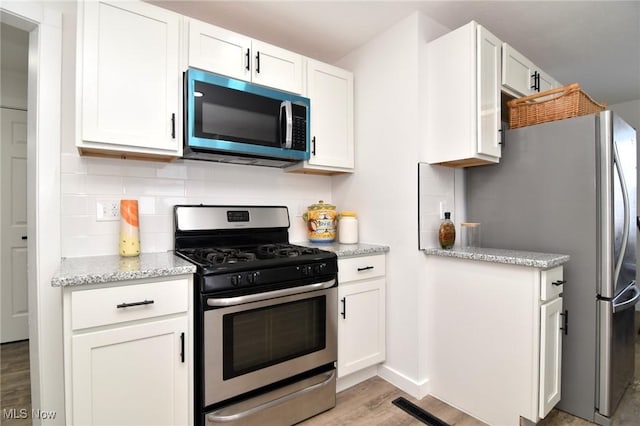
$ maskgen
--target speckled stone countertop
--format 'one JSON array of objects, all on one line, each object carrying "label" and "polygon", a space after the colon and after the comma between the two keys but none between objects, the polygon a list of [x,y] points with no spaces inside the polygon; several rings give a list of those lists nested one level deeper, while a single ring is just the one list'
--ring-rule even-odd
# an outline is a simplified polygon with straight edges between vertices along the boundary
[{"label": "speckled stone countertop", "polygon": [[143,253],[136,257],[123,257],[115,255],[69,258],[63,258],[59,269],[52,279],[51,285],[57,287],[74,286],[103,283],[116,282],[120,281],[169,276],[194,273],[196,269],[195,265],[175,255],[173,251],[157,253]]},{"label": "speckled stone countertop", "polygon": [[327,243],[313,243],[306,241],[308,242],[302,242],[292,243],[298,245],[317,248],[333,252],[340,258],[343,257],[352,257],[384,253],[389,251],[389,246],[383,245],[361,243],[351,244]]},{"label": "speckled stone countertop", "polygon": [[428,248],[423,251],[429,255],[448,257],[497,263],[532,267],[546,269],[561,265],[569,261],[570,255],[512,250],[488,248],[483,248],[465,249],[455,248],[447,250],[438,248]]}]

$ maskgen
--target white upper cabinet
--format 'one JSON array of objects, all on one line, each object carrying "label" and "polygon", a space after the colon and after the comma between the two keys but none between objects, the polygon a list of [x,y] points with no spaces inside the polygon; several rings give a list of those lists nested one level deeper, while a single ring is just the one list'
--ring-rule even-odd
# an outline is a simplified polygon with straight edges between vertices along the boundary
[{"label": "white upper cabinet", "polygon": [[322,174],[334,174],[354,171],[353,91],[353,73],[309,58],[305,61],[307,65],[307,90],[306,95],[311,101],[311,155],[309,160],[290,167],[288,171]]},{"label": "white upper cabinet", "polygon": [[560,84],[507,43],[503,43],[502,52],[502,87],[505,92],[516,97],[526,96],[532,94],[546,91],[560,86]]},{"label": "white upper cabinet", "polygon": [[303,57],[295,53],[195,19],[189,19],[188,62],[189,66],[223,75],[298,94],[303,93]]},{"label": "white upper cabinet", "polygon": [[188,62],[189,66],[218,73],[227,76],[238,79],[251,81],[251,39],[245,36],[193,19],[188,19],[188,26],[189,39],[188,44]]},{"label": "white upper cabinet", "polygon": [[456,167],[473,166],[498,162],[501,155],[501,52],[502,42],[485,28],[473,21],[429,43],[427,47],[427,91],[426,138],[422,155],[427,163]]},{"label": "white upper cabinet", "polygon": [[94,153],[151,157],[178,157],[182,155],[181,76],[179,66],[179,46],[181,15],[143,2],[91,1],[79,2],[78,10],[77,113],[78,133],[76,144],[81,153]]}]

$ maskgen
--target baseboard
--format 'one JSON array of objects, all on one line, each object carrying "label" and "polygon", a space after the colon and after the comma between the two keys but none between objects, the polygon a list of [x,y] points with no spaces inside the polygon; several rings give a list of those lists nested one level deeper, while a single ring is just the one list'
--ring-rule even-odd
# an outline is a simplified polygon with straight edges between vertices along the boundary
[{"label": "baseboard", "polygon": [[385,380],[417,399],[421,399],[430,393],[429,384],[429,380],[427,379],[419,383],[416,382],[412,379],[386,365],[382,365],[378,367],[378,375]]},{"label": "baseboard", "polygon": [[336,391],[340,392],[349,388],[368,379],[376,376],[379,368],[375,365],[337,379],[336,386]]}]

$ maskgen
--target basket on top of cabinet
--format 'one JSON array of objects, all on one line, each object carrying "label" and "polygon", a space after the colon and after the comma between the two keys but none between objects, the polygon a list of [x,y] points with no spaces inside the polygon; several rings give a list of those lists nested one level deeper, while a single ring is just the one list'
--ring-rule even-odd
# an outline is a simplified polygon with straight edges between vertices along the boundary
[{"label": "basket on top of cabinet", "polygon": [[606,103],[599,103],[595,101],[581,89],[578,82],[565,86],[519,98],[511,100],[507,103],[509,110],[509,123],[511,129],[527,126],[600,112],[606,108]]}]

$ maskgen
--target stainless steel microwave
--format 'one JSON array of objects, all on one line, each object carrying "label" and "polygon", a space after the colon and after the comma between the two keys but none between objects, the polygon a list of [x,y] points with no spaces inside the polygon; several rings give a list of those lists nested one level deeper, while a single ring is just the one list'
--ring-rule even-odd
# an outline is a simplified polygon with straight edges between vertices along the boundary
[{"label": "stainless steel microwave", "polygon": [[184,158],[276,167],[284,167],[296,162],[309,159],[310,109],[310,102],[308,98],[207,72],[190,68],[185,72],[185,119]]}]

